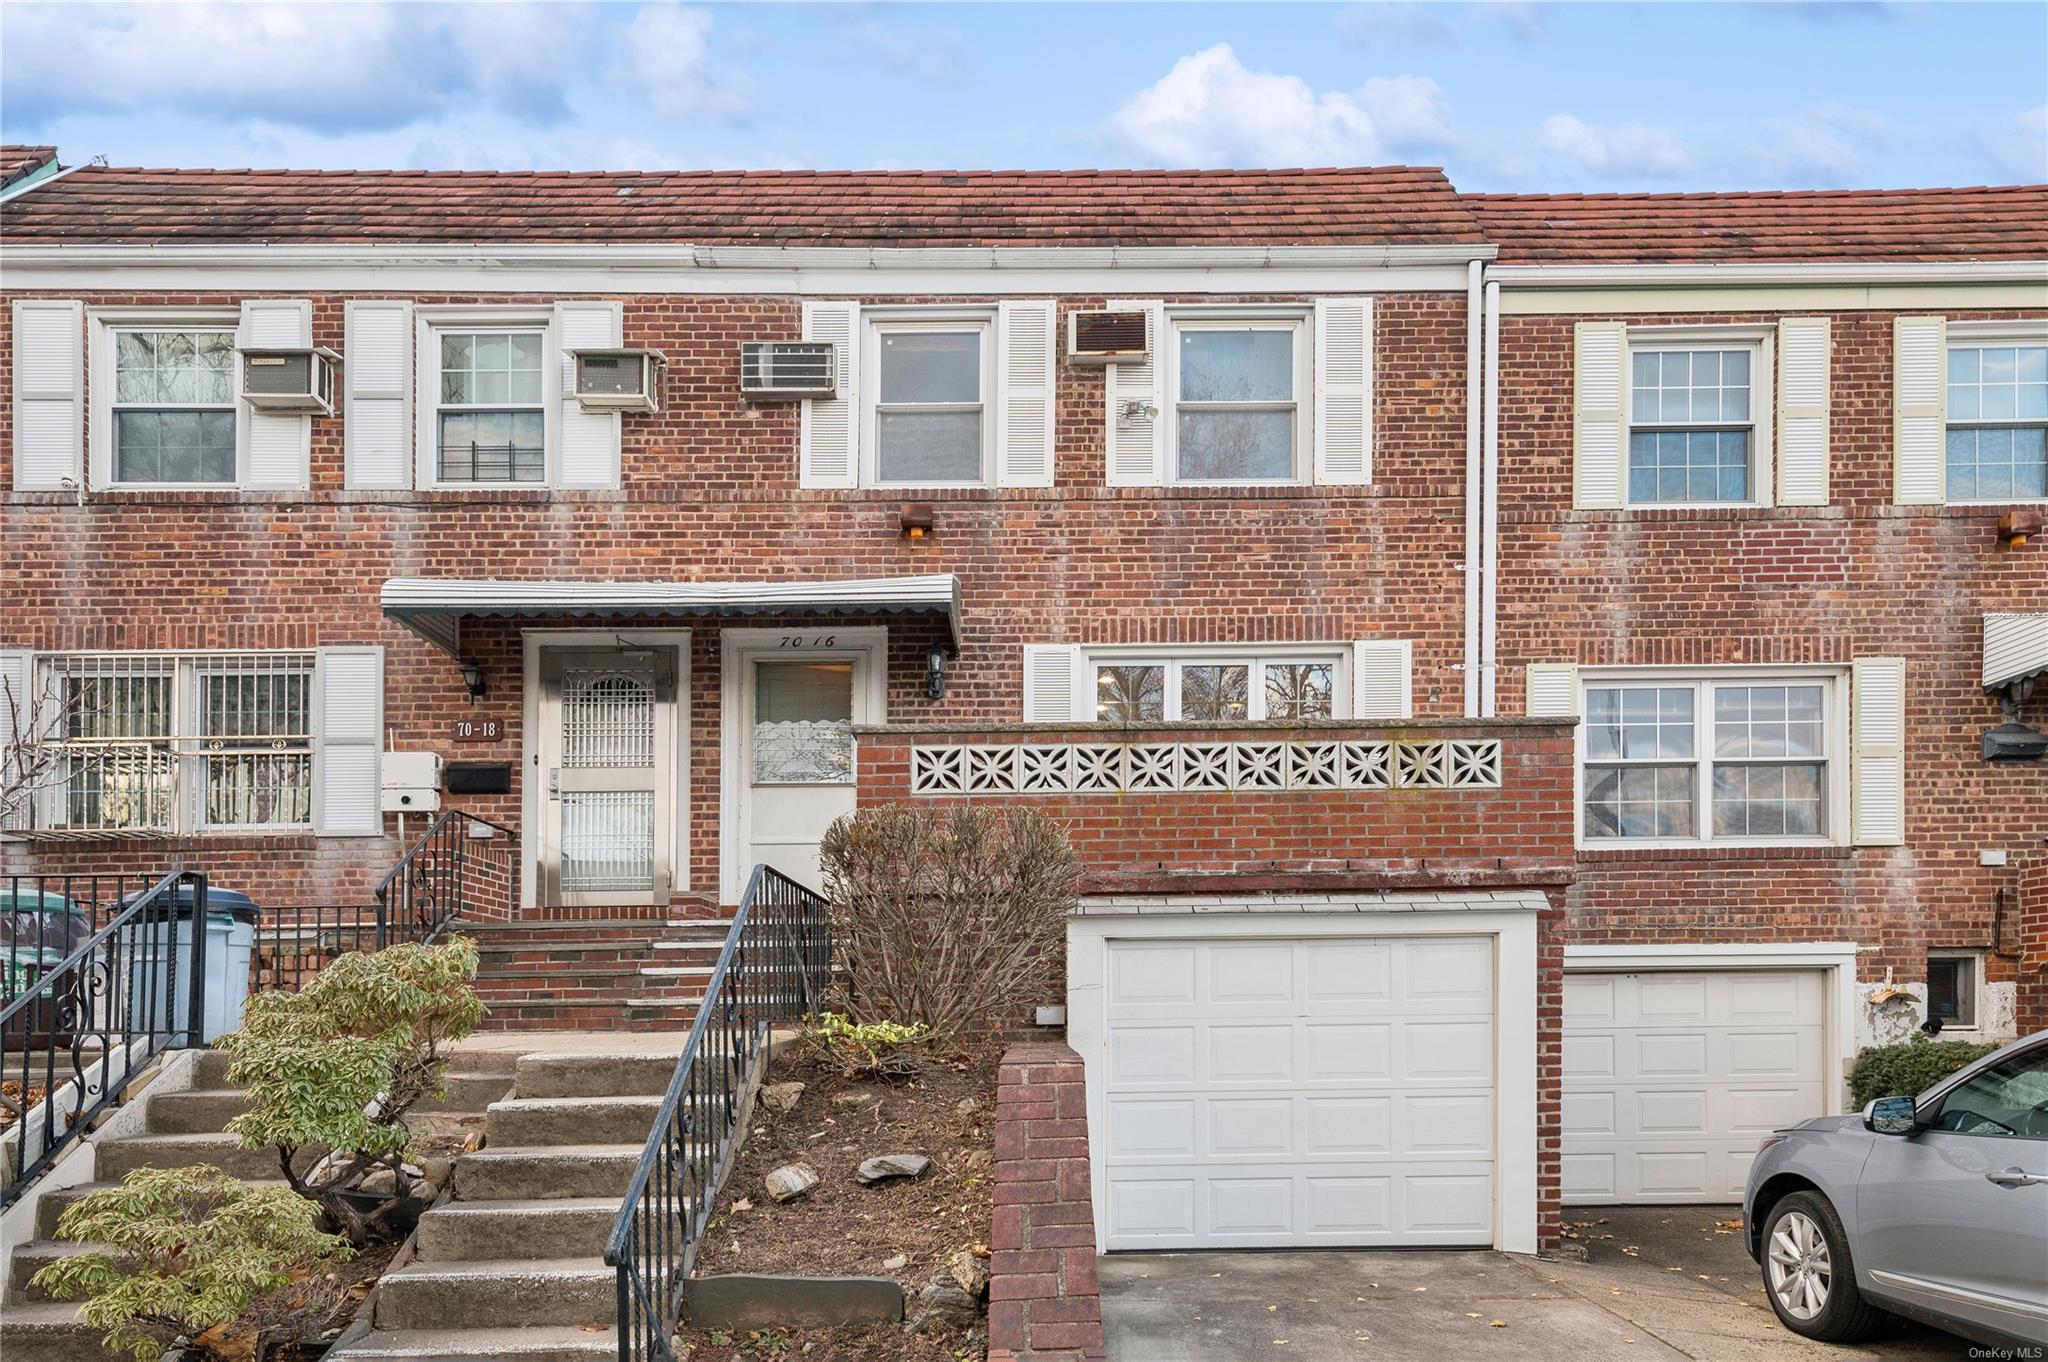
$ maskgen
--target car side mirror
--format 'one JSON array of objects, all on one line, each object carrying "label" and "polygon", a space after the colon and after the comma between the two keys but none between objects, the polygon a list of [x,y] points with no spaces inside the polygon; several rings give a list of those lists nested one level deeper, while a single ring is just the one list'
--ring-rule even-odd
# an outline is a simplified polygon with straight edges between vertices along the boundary
[{"label": "car side mirror", "polygon": [[1910,1096],[1893,1096],[1876,1099],[1867,1105],[1864,1112],[1864,1122],[1867,1129],[1877,1134],[1909,1136],[1921,1129],[1918,1119],[1916,1099]]}]

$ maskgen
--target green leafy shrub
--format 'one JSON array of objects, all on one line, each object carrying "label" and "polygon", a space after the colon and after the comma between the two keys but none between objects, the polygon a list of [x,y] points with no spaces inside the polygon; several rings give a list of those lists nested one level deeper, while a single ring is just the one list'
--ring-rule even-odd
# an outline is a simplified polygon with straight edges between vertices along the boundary
[{"label": "green leafy shrub", "polygon": [[1961,1041],[1937,1041],[1920,1034],[1908,1042],[1862,1050],[1849,1075],[1853,1103],[1858,1109],[1877,1098],[1891,1096],[1914,1096],[1998,1047]]},{"label": "green leafy shrub", "polygon": [[921,1023],[906,1025],[890,1021],[856,1022],[829,1010],[815,1017],[808,1034],[813,1045],[849,1077],[907,1077],[916,1072],[916,1060],[900,1052],[902,1048],[929,1040],[930,1030]]},{"label": "green leafy shrub", "polygon": [[[392,1215],[411,1193],[403,1159],[411,1135],[405,1117],[418,1102],[439,1091],[448,1045],[473,1033],[485,1010],[471,986],[479,960],[473,941],[458,936],[441,945],[401,944],[373,953],[346,954],[321,970],[297,993],[265,993],[250,999],[241,1028],[218,1042],[232,1057],[229,1080],[248,1086],[250,1107],[226,1126],[249,1148],[275,1147],[284,1178],[295,1192],[318,1203],[328,1220],[358,1246],[389,1234]],[[362,1210],[366,1180],[385,1168],[391,1173],[390,1191],[381,1204]],[[322,1146],[331,1153],[302,1176],[299,1150]]]},{"label": "green leafy shrub", "polygon": [[199,1166],[132,1171],[121,1186],[88,1194],[63,1212],[56,1230],[61,1238],[103,1245],[107,1248],[65,1257],[37,1271],[31,1284],[59,1299],[85,1298],[80,1317],[105,1333],[104,1346],[153,1362],[178,1335],[203,1337],[235,1322],[256,1299],[284,1289],[319,1260],[346,1258],[351,1252],[345,1238],[318,1231],[312,1206],[286,1188],[253,1188],[213,1167]]},{"label": "green leafy shrub", "polygon": [[1076,902],[1080,868],[1058,824],[1032,810],[1010,806],[975,806],[938,809],[868,806],[836,821],[821,840],[821,864],[846,981],[845,1009],[853,1020],[922,1023],[936,1040],[946,1040],[967,1024],[1054,999],[1062,990],[1066,919]]}]

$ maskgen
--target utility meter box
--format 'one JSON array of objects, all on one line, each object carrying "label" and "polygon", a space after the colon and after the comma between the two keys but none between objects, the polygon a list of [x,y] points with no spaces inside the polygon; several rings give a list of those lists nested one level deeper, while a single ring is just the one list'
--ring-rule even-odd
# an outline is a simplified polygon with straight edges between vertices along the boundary
[{"label": "utility meter box", "polygon": [[386,813],[437,812],[441,805],[440,791],[442,766],[441,755],[430,752],[404,752],[388,751],[383,754],[381,810]]}]

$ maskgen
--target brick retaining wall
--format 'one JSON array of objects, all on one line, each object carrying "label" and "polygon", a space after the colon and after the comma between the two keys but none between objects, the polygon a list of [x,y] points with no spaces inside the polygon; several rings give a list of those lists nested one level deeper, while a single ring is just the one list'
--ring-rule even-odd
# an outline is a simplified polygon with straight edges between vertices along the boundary
[{"label": "brick retaining wall", "polygon": [[1099,1362],[1106,1357],[1099,1302],[1092,1211],[1084,1070],[1079,1055],[1065,1044],[1027,1041],[1006,1050],[999,1070],[995,1136],[995,1176],[989,1316],[989,1362]]}]

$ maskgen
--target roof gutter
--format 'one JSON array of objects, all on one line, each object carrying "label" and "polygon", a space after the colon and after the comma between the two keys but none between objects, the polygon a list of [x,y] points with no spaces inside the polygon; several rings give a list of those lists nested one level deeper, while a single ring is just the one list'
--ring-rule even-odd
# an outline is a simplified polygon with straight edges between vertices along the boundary
[{"label": "roof gutter", "polygon": [[1870,284],[1931,283],[2048,282],[2048,260],[1934,262],[1787,262],[1724,264],[1490,264],[1487,278],[1512,288],[1633,288],[1649,285],[1714,287],[1806,283]]}]

